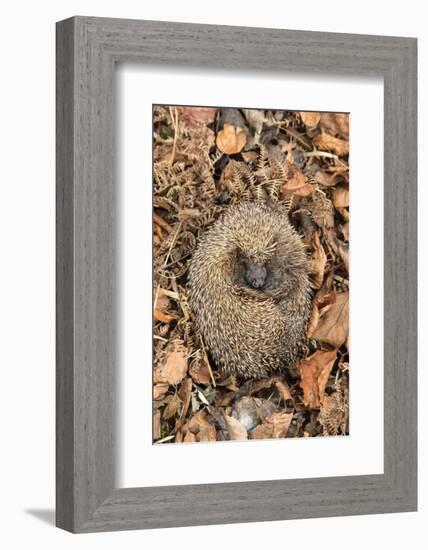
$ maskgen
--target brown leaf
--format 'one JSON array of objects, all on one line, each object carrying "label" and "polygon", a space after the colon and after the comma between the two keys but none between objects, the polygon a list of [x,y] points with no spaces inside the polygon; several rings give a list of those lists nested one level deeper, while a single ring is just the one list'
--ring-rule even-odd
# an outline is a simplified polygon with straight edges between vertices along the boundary
[{"label": "brown leaf", "polygon": [[327,291],[322,287],[318,293],[315,296],[312,303],[312,309],[310,318],[308,323],[307,332],[307,337],[311,338],[316,329],[318,325],[321,313],[325,312],[335,303],[336,299],[336,293]]},{"label": "brown leaf", "polygon": [[274,384],[277,389],[281,399],[284,401],[291,400],[292,396],[290,390],[287,383],[283,381],[278,381]]},{"label": "brown leaf", "polygon": [[183,407],[181,412],[181,416],[183,419],[186,415],[190,404],[192,389],[192,381],[190,377],[186,377],[182,382],[179,389],[177,393],[183,404]]},{"label": "brown leaf", "polygon": [[171,315],[165,313],[161,310],[155,307],[154,311],[154,315],[155,319],[164,323],[170,323],[173,319],[174,321],[175,317]]},{"label": "brown leaf", "polygon": [[170,301],[168,296],[163,293],[163,289],[159,289],[156,299],[155,303],[154,314],[155,319],[160,321],[164,323],[168,323],[175,319],[176,319],[176,315],[171,315],[167,312],[170,306]]},{"label": "brown leaf", "polygon": [[182,222],[199,217],[200,213],[201,213],[199,209],[195,208],[185,208],[180,210],[177,214],[177,218]]},{"label": "brown leaf", "polygon": [[341,186],[337,186],[339,187],[334,188],[332,192],[332,201],[335,208],[339,208],[348,207],[349,205],[349,189],[345,187]]},{"label": "brown leaf", "polygon": [[314,175],[315,181],[321,185],[329,187],[330,186],[335,186],[339,181],[343,181],[344,178],[342,173],[335,172],[331,173],[328,173],[322,170],[318,170]]},{"label": "brown leaf", "polygon": [[195,358],[191,363],[189,370],[189,374],[196,383],[206,385],[212,382],[210,371],[208,366],[205,360],[197,358]]},{"label": "brown leaf", "polygon": [[210,124],[214,121],[217,109],[216,108],[196,107],[178,107],[180,121],[183,122],[184,126],[191,127],[202,125],[206,125]]},{"label": "brown leaf", "polygon": [[299,196],[307,196],[311,194],[315,189],[313,185],[309,183],[306,177],[300,169],[295,165],[289,165],[289,171],[287,181],[283,184],[282,189],[282,193],[285,195],[295,194]]},{"label": "brown leaf", "polygon": [[324,249],[320,241],[319,234],[315,232],[312,244],[313,250],[312,256],[310,261],[311,279],[311,286],[316,289],[319,289],[322,285],[324,279],[324,275],[325,269],[327,262],[327,257],[325,253]]},{"label": "brown leaf", "polygon": [[153,440],[156,440],[160,438],[160,412],[161,411],[157,410],[153,412]]},{"label": "brown leaf", "polygon": [[264,423],[257,426],[252,435],[254,439],[284,438],[288,431],[294,412],[275,412],[266,419]]},{"label": "brown leaf", "polygon": [[196,442],[196,437],[192,432],[188,431],[184,437],[183,440],[183,442],[189,443]]},{"label": "brown leaf", "polygon": [[339,227],[342,233],[343,237],[346,241],[349,241],[349,222],[347,222]]},{"label": "brown leaf", "polygon": [[167,382],[170,384],[178,384],[183,379],[187,372],[187,365],[186,348],[180,340],[175,340],[172,344],[169,352],[168,352],[162,365],[156,369],[157,381],[162,382]]},{"label": "brown leaf", "polygon": [[223,153],[230,154],[235,154],[240,152],[244,147],[247,141],[245,129],[228,124],[225,124],[222,130],[217,134],[216,143],[218,147]]},{"label": "brown leaf", "polygon": [[299,113],[300,115],[302,120],[305,125],[306,126],[310,128],[315,128],[318,124],[320,122],[321,114],[318,112],[301,112]]},{"label": "brown leaf", "polygon": [[314,354],[307,358],[302,360],[299,364],[299,368],[301,376],[301,380],[300,385],[303,390],[303,398],[305,406],[312,408],[319,408],[324,396],[325,387],[330,373],[336,359],[336,350],[329,351],[317,350]]},{"label": "brown leaf", "polygon": [[169,388],[169,384],[155,384],[153,388],[153,399],[155,400],[159,400],[166,395],[167,392]]},{"label": "brown leaf", "polygon": [[326,132],[322,132],[313,139],[314,144],[318,147],[318,149],[323,151],[325,150],[332,151],[339,156],[343,156],[349,154],[349,142],[332,136]]},{"label": "brown leaf", "polygon": [[225,418],[228,427],[229,435],[231,440],[244,440],[248,439],[247,431],[245,427],[236,418],[226,415]]},{"label": "brown leaf", "polygon": [[164,410],[163,414],[163,418],[166,420],[174,416],[179,410],[182,404],[181,399],[176,394],[172,396],[171,397],[171,398]]},{"label": "brown leaf", "polygon": [[322,343],[328,344],[338,349],[346,340],[348,336],[349,326],[349,292],[344,292],[342,293],[337,293],[335,303],[321,314],[317,327],[312,335],[314,339]]},{"label": "brown leaf", "polygon": [[328,132],[332,135],[339,134],[342,136],[347,138],[349,135],[349,115],[344,113],[322,113],[321,115],[320,124],[322,129]]},{"label": "brown leaf", "polygon": [[216,431],[214,426],[207,420],[207,414],[203,410],[199,410],[198,412],[193,415],[188,424],[189,431],[191,431],[196,437],[196,441],[216,441]]}]

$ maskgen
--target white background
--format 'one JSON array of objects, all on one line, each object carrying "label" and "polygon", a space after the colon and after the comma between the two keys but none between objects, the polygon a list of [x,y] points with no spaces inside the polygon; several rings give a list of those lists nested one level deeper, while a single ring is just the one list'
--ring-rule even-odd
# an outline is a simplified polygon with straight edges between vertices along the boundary
[{"label": "white background", "polygon": [[[420,504],[418,513],[190,528],[143,532],[112,533],[74,536],[52,528],[54,496],[54,90],[54,22],[73,14],[171,20],[312,30],[419,36],[419,95],[420,161],[420,213],[426,212],[428,192],[422,182],[428,170],[427,132],[428,124],[427,96],[428,32],[422,2],[361,1],[344,4],[342,0],[332,0],[327,4],[312,0],[301,3],[282,3],[274,0],[251,4],[243,1],[189,2],[164,1],[144,4],[136,1],[84,0],[27,2],[17,1],[3,5],[0,38],[2,42],[1,129],[1,184],[0,215],[1,263],[0,278],[1,338],[0,357],[2,372],[0,407],[1,431],[1,543],[4,548],[82,549],[131,548],[182,549],[196,546],[211,549],[241,547],[252,549],[268,546],[286,548],[352,549],[384,547],[395,550],[412,547],[418,538],[426,540],[428,486],[426,469],[420,468]],[[426,399],[422,400],[428,377],[427,371],[421,367],[419,380],[420,406],[419,426],[426,427],[428,423]],[[420,326],[421,342],[428,329],[425,305],[427,299],[426,285],[420,284]],[[427,430],[420,429],[420,465],[428,461]],[[421,215],[419,244],[422,250],[428,228],[426,215]],[[420,258],[420,279],[422,283],[428,276],[425,248]]]},{"label": "white background", "polygon": [[[118,406],[119,412],[119,463],[117,485],[126,487],[242,481],[383,473],[383,83],[380,78],[297,75],[259,75],[231,72],[183,70],[139,66],[123,65],[117,72],[117,109],[119,216],[120,237],[119,244],[119,345],[118,368],[120,375]],[[151,246],[152,226],[150,214],[152,198],[151,176],[152,102],[240,106],[244,100],[246,107],[260,107],[261,103],[273,108],[350,112],[351,190],[351,209],[352,213],[350,277],[351,282],[350,327],[352,381],[350,391],[350,437],[342,437],[184,445],[152,445],[152,366],[151,332],[141,328],[151,326],[152,316]],[[370,201],[366,201],[368,184],[370,188]],[[367,317],[367,304],[372,312]],[[366,131],[370,119],[370,132]]]}]

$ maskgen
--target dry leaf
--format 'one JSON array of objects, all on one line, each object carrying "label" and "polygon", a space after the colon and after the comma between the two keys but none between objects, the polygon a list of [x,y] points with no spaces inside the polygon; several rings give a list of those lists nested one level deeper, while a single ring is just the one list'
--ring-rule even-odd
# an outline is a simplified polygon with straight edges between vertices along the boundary
[{"label": "dry leaf", "polygon": [[155,440],[159,439],[161,434],[160,429],[160,411],[156,409],[153,413],[153,440]]},{"label": "dry leaf", "polygon": [[345,342],[348,335],[349,325],[349,292],[336,293],[336,300],[334,304],[321,313],[317,327],[312,335],[314,339],[322,343],[328,344],[336,348],[338,348]]},{"label": "dry leaf", "polygon": [[317,136],[313,140],[314,144],[318,147],[319,150],[323,151],[325,150],[332,151],[339,156],[343,156],[349,154],[349,142],[332,136],[327,133],[323,132]]},{"label": "dry leaf", "polygon": [[292,396],[290,390],[287,383],[283,381],[278,381],[274,384],[277,389],[280,396],[280,397],[283,401],[292,400]]},{"label": "dry leaf", "polygon": [[159,400],[166,395],[167,392],[169,388],[169,384],[155,384],[153,388],[153,399],[155,400]]},{"label": "dry leaf", "polygon": [[322,129],[328,131],[332,135],[339,134],[343,137],[348,138],[349,134],[349,115],[344,113],[322,113],[320,123]]},{"label": "dry leaf", "polygon": [[171,396],[171,398],[167,404],[163,413],[163,418],[166,420],[173,417],[179,410],[182,404],[182,403],[179,397],[176,394]]},{"label": "dry leaf", "polygon": [[179,389],[177,393],[183,404],[183,407],[181,412],[181,416],[183,419],[186,415],[190,404],[192,389],[192,382],[191,378],[187,377],[182,381]]},{"label": "dry leaf", "polygon": [[330,174],[322,170],[318,170],[314,175],[314,180],[321,185],[328,187],[336,185],[339,181],[343,181],[344,177],[342,173],[338,172],[334,172]]},{"label": "dry leaf", "polygon": [[187,365],[186,348],[180,340],[175,340],[172,345],[172,349],[168,352],[162,365],[156,369],[157,379],[160,382],[167,382],[170,384],[178,384],[183,379],[187,372]]},{"label": "dry leaf", "polygon": [[293,416],[293,412],[275,412],[266,419],[264,423],[257,426],[252,435],[254,439],[284,438],[288,431]]},{"label": "dry leaf", "polygon": [[336,292],[328,292],[322,287],[319,292],[318,291],[313,300],[311,315],[308,324],[307,333],[307,337],[311,338],[317,327],[319,322],[320,316],[323,312],[325,312],[335,303],[336,299]]},{"label": "dry leaf", "polygon": [[339,227],[342,233],[343,237],[346,241],[349,241],[349,222],[347,222]]},{"label": "dry leaf", "polygon": [[299,196],[307,196],[311,194],[315,189],[313,185],[309,183],[306,177],[299,168],[295,165],[290,165],[287,180],[282,187],[282,193],[285,195],[295,194]]},{"label": "dry leaf", "polygon": [[303,390],[303,398],[305,406],[312,408],[319,408],[324,396],[325,387],[330,373],[336,359],[336,350],[329,351],[317,350],[314,354],[307,358],[302,360],[299,364],[299,368],[301,376],[301,380],[300,385]]},{"label": "dry leaf", "polygon": [[229,435],[231,440],[244,440],[248,439],[247,431],[243,424],[233,417],[229,416],[224,416],[227,424]]},{"label": "dry leaf", "polygon": [[319,289],[323,284],[325,268],[327,263],[327,257],[325,253],[324,249],[320,241],[319,234],[315,232],[314,237],[312,244],[313,250],[312,256],[310,261],[311,279],[311,286],[316,289]]},{"label": "dry leaf", "polygon": [[154,311],[154,315],[155,319],[164,323],[170,323],[173,319],[174,321],[175,317],[167,314],[165,313],[161,310],[157,308],[155,308]]},{"label": "dry leaf", "polygon": [[196,442],[196,437],[192,432],[188,431],[184,437],[183,440],[183,442],[187,443],[191,443]]},{"label": "dry leaf", "polygon": [[193,380],[197,383],[206,385],[212,382],[210,371],[208,366],[205,360],[199,358],[195,358],[192,362],[189,369],[189,373]]},{"label": "dry leaf", "polygon": [[304,124],[308,127],[311,128],[315,128],[318,124],[320,122],[321,114],[318,112],[300,112],[300,115]]},{"label": "dry leaf", "polygon": [[197,411],[189,421],[188,425],[189,429],[196,437],[196,441],[216,441],[216,431],[214,426],[210,424],[207,418],[207,414],[202,410]]},{"label": "dry leaf", "polygon": [[348,188],[341,186],[337,186],[339,187],[334,188],[332,192],[332,201],[335,208],[339,208],[348,207],[349,205],[349,189],[346,189]]},{"label": "dry leaf", "polygon": [[235,154],[240,152],[244,147],[247,141],[245,129],[228,124],[225,124],[223,128],[217,135],[216,143],[218,147],[223,153],[230,154]]},{"label": "dry leaf", "polygon": [[217,110],[216,108],[194,107],[179,107],[178,110],[179,114],[179,118],[183,125],[189,127],[193,127],[201,125],[205,126],[212,123],[214,121]]}]

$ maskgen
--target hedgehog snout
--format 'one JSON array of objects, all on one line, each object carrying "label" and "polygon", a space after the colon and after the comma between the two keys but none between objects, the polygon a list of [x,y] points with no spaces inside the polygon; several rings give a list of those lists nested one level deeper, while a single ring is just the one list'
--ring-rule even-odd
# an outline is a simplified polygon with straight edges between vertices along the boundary
[{"label": "hedgehog snout", "polygon": [[245,271],[244,276],[246,281],[252,288],[257,289],[261,289],[264,285],[266,281],[267,274],[267,270],[265,264],[249,261],[251,262],[247,262]]}]

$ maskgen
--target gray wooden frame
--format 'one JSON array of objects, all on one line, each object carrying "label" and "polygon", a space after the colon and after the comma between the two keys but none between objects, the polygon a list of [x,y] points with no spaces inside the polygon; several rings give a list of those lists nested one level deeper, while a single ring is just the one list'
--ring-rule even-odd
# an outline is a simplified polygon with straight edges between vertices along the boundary
[{"label": "gray wooden frame", "polygon": [[[73,532],[84,532],[289,519],[328,516],[413,511],[417,509],[416,292],[416,39],[129,20],[76,17],[57,23],[57,455],[57,526]],[[114,364],[115,218],[113,96],[115,62],[204,66],[250,70],[332,72],[344,74],[380,75],[384,78],[385,116],[384,183],[385,256],[384,369],[384,474],[378,475],[164,487],[117,489],[114,485]]]}]

